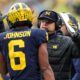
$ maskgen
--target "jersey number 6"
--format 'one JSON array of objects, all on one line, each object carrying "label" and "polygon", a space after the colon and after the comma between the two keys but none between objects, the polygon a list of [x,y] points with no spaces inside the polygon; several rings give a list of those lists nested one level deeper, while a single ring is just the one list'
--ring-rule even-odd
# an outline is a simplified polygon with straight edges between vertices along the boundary
[{"label": "jersey number 6", "polygon": [[[26,63],[25,54],[23,51],[14,51],[14,47],[17,46],[20,48],[24,48],[25,46],[24,41],[20,39],[18,40],[11,40],[8,45],[9,51],[10,64],[12,69],[15,70],[22,70],[26,67]],[[21,63],[17,64],[15,62],[15,58],[19,58],[20,62]]]}]

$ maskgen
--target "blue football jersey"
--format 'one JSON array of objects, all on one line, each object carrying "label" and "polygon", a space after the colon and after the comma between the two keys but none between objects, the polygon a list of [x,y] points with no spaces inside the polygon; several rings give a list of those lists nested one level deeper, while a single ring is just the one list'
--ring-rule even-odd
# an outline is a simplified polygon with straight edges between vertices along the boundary
[{"label": "blue football jersey", "polygon": [[19,29],[12,29],[9,31],[5,32],[1,34],[0,35],[0,49],[5,58],[5,60],[7,64],[8,71],[10,74],[12,80],[41,80],[40,71],[38,60],[38,49],[41,44],[47,42],[47,40],[48,36],[46,36],[46,32],[43,30],[37,29],[21,28]]}]

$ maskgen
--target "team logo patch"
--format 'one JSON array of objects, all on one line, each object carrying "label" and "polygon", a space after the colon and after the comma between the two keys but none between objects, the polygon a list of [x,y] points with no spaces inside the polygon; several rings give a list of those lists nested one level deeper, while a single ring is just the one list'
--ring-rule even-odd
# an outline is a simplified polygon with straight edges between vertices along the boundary
[{"label": "team logo patch", "polygon": [[55,44],[53,45],[52,46],[53,49],[58,49],[58,45]]},{"label": "team logo patch", "polygon": [[45,15],[49,15],[48,16],[52,13],[48,11],[47,11],[46,10]]}]

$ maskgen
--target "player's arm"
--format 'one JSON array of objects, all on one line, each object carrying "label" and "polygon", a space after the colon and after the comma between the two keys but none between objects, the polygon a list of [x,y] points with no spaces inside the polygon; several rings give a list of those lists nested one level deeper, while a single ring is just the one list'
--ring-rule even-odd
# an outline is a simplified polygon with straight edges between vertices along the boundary
[{"label": "player's arm", "polygon": [[1,53],[0,51],[0,72],[3,77],[6,75],[7,71],[6,64],[4,58],[4,57]]},{"label": "player's arm", "polygon": [[42,72],[44,79],[45,80],[55,80],[54,75],[54,74],[48,60],[48,56],[47,45],[48,44],[44,43],[40,45],[39,50],[39,56],[38,54],[39,58],[39,62],[40,68]]}]

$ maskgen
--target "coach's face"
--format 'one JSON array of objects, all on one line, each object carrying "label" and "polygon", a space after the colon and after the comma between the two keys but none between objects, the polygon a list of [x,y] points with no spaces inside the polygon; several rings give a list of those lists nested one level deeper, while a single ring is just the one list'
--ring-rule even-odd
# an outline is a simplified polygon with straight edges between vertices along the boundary
[{"label": "coach's face", "polygon": [[54,32],[55,30],[55,23],[54,22],[47,19],[43,19],[45,20],[40,20],[40,29],[44,29],[50,31],[50,32]]}]

